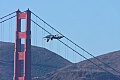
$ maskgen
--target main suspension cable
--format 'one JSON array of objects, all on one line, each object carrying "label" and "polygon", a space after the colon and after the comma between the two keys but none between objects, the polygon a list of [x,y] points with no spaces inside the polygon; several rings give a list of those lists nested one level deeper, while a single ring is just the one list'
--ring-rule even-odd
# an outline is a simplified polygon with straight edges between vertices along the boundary
[{"label": "main suspension cable", "polygon": [[0,18],[1,19],[2,19],[11,15],[17,12],[15,11],[11,13]]},{"label": "main suspension cable", "polygon": [[17,15],[13,16],[2,21],[0,23],[2,23],[15,17],[17,17],[15,16]]},{"label": "main suspension cable", "polygon": [[86,50],[78,45],[68,38],[61,33],[50,25],[38,16],[34,13],[32,12],[31,11],[32,14],[42,21],[51,28],[57,32],[61,35],[65,37],[66,39],[72,43],[85,52],[100,62],[108,67],[112,69],[118,73],[120,74],[120,72],[115,69],[102,61],[98,58],[96,57]]},{"label": "main suspension cable", "polygon": [[[60,40],[59,41],[67,47],[72,50],[80,56],[87,60],[93,64],[98,67],[104,71],[114,75],[114,74],[106,70],[95,63],[81,54],[80,53],[76,51],[72,48]],[[34,21],[32,19],[31,21],[37,25],[37,26],[41,28],[48,33],[51,34],[51,33],[38,24]],[[113,70],[119,73],[118,71],[114,70],[114,67]],[[120,76],[116,76],[115,74],[115,76],[120,78]]]}]

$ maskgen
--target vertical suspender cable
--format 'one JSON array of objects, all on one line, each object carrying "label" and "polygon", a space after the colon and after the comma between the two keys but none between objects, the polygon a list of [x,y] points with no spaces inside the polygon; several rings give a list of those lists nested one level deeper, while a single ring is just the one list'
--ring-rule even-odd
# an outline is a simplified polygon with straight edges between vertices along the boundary
[{"label": "vertical suspender cable", "polygon": [[9,32],[11,33],[9,33],[10,37],[10,42],[12,42],[12,39],[11,41],[12,37],[11,35],[12,31],[12,28],[11,30],[12,26],[12,18],[10,21],[10,28]]},{"label": "vertical suspender cable", "polygon": [[9,37],[8,35],[9,41],[10,43],[10,28],[11,24],[10,23],[10,19],[9,21],[8,32]]},{"label": "vertical suspender cable", "polygon": [[3,34],[3,23],[1,23],[1,41],[3,41],[3,36],[2,38]]},{"label": "vertical suspender cable", "polygon": [[[69,55],[68,51],[68,47],[66,47],[67,53],[67,60],[68,58],[68,53]],[[68,39],[67,41],[67,46],[68,44]]]},{"label": "vertical suspender cable", "polygon": [[73,64],[74,62],[74,50],[73,52]]},{"label": "vertical suspender cable", "polygon": [[73,63],[75,63],[74,60],[74,51],[72,51],[73,53],[72,52]]},{"label": "vertical suspender cable", "polygon": [[37,24],[33,24],[33,33],[34,31],[33,36],[33,43],[35,46],[35,25]]},{"label": "vertical suspender cable", "polygon": [[[74,53],[75,55],[75,64],[76,62],[76,53]],[[76,45],[75,47],[75,52],[76,50]]]},{"label": "vertical suspender cable", "polygon": [[[53,40],[50,40],[49,45],[50,50],[52,51],[52,44]],[[52,35],[53,33],[51,28],[51,30]]]},{"label": "vertical suspender cable", "polygon": [[2,34],[3,38],[2,36],[3,39],[3,43],[4,41],[4,21],[3,24],[3,31],[2,29],[3,35]]},{"label": "vertical suspender cable", "polygon": [[[1,22],[0,30],[0,34],[1,34],[0,38],[1,38],[0,40],[2,41],[2,23]],[[2,22],[2,19],[1,20]]]},{"label": "vertical suspender cable", "polygon": [[[51,39],[50,44],[50,49],[52,52],[52,43],[53,41]],[[53,31],[50,32],[53,34]],[[53,30],[53,29],[52,28],[52,30]]]},{"label": "vertical suspender cable", "polygon": [[57,42],[57,49],[59,56],[60,54],[60,45],[58,41]]},{"label": "vertical suspender cable", "polygon": [[[44,53],[45,55],[45,50],[46,46],[45,45],[45,40],[44,43]],[[45,22],[44,24],[44,30],[45,28]],[[44,31],[44,37],[45,35],[45,29]]]},{"label": "vertical suspender cable", "polygon": [[51,42],[53,41],[49,41],[49,45],[50,51],[52,51],[51,48]]},{"label": "vertical suspender cable", "polygon": [[59,43],[58,47],[59,45],[59,56],[61,53],[61,46],[60,42],[57,43]]},{"label": "vertical suspender cable", "polygon": [[12,24],[12,18],[10,21],[10,42],[12,42],[12,37],[13,39],[12,34],[12,30],[13,32],[12,27],[13,27]]},{"label": "vertical suspender cable", "polygon": [[34,46],[36,46],[36,23],[34,26]]},{"label": "vertical suspender cable", "polygon": [[44,40],[43,36],[44,38],[43,33],[43,29],[40,30],[42,30],[41,33],[42,31],[42,36],[41,41],[42,39],[42,45],[41,43],[43,49],[43,38]]},{"label": "vertical suspender cable", "polygon": [[57,43],[57,54],[59,54],[58,51],[58,40]]},{"label": "vertical suspender cable", "polygon": [[[84,50],[83,52],[83,56],[85,56]],[[84,57],[83,60],[85,60]]]},{"label": "vertical suspender cable", "polygon": [[[1,33],[0,38],[0,51],[2,47],[2,22],[0,25],[0,35]],[[0,20],[1,21],[2,21],[1,17]]]},{"label": "vertical suspender cable", "polygon": [[66,45],[65,48],[65,59],[67,59],[66,56]]},{"label": "vertical suspender cable", "polygon": [[[53,40],[51,43],[51,50],[55,49],[53,48],[54,46],[53,45]],[[53,28],[52,30],[52,35],[53,33]]]},{"label": "vertical suspender cable", "polygon": [[[36,43],[36,47],[37,45],[37,24],[35,27],[35,32],[36,36],[35,34]],[[37,22],[37,16],[36,18],[36,24]]]},{"label": "vertical suspender cable", "polygon": [[[1,37],[0,42],[1,40],[0,49],[1,47],[0,51],[2,48],[2,23],[1,22],[0,28],[0,32],[1,36],[0,39]],[[2,19],[0,20],[2,21]]]},{"label": "vertical suspender cable", "polygon": [[60,54],[59,45],[60,47],[58,40],[57,42],[57,54],[61,55]]}]

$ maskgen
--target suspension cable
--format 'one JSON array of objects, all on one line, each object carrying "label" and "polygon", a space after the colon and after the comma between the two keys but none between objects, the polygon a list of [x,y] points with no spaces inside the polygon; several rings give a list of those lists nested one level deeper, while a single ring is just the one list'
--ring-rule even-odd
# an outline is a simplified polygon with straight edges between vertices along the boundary
[{"label": "suspension cable", "polygon": [[15,11],[11,13],[0,18],[1,19],[2,19],[11,15],[17,12]]},{"label": "suspension cable", "polygon": [[15,16],[17,15],[13,16],[2,21],[0,23],[2,23],[15,17],[17,17]]},{"label": "suspension cable", "polygon": [[[76,51],[72,48],[60,40],[59,41],[67,47],[72,50],[80,56],[87,60],[93,64],[98,67],[104,71],[114,75],[114,74],[109,71],[106,70],[95,63],[81,54],[80,53]],[[44,30],[48,33],[51,34],[51,33],[38,24],[34,21],[32,19],[31,21],[37,25],[38,25],[38,27],[42,28]],[[118,71],[114,70],[114,67],[113,70],[119,73]],[[120,76],[116,76],[115,74],[115,76],[120,78]]]},{"label": "suspension cable", "polygon": [[31,19],[31,21],[41,28],[48,33],[51,34],[50,32],[49,32],[41,26]]},{"label": "suspension cable", "polygon": [[31,11],[32,14],[42,21],[51,28],[57,32],[61,35],[65,37],[66,39],[72,43],[85,52],[94,58],[99,61],[103,64],[112,69],[118,73],[120,74],[120,72],[115,69],[102,61],[98,58],[96,57],[86,50],[78,45],[68,38],[61,33],[50,25],[38,16],[34,13],[32,12]]},{"label": "suspension cable", "polygon": [[[11,13],[0,18],[1,19],[5,18],[17,12],[15,11]],[[28,11],[26,10],[22,12]],[[18,10],[19,12],[19,9]]]}]

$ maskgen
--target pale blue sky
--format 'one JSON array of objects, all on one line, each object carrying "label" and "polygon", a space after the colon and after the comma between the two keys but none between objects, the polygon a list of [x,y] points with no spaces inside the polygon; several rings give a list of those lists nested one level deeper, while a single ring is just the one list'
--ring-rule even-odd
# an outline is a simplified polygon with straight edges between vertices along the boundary
[{"label": "pale blue sky", "polygon": [[0,3],[0,17],[16,10],[19,8],[22,11],[26,10],[28,8],[35,13],[40,17],[51,25],[56,29],[73,41],[96,56],[105,53],[118,50],[120,49],[120,0],[9,0],[1,0]]}]

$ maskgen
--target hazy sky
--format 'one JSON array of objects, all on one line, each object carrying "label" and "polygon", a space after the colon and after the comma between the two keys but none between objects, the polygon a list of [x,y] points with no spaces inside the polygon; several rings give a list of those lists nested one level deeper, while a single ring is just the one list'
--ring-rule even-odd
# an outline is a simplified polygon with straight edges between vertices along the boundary
[{"label": "hazy sky", "polygon": [[118,50],[120,49],[120,0],[1,0],[0,3],[0,17],[16,10],[19,8],[22,12],[23,11],[29,8],[32,11],[51,25],[56,29],[73,41],[96,56],[105,53]]}]

